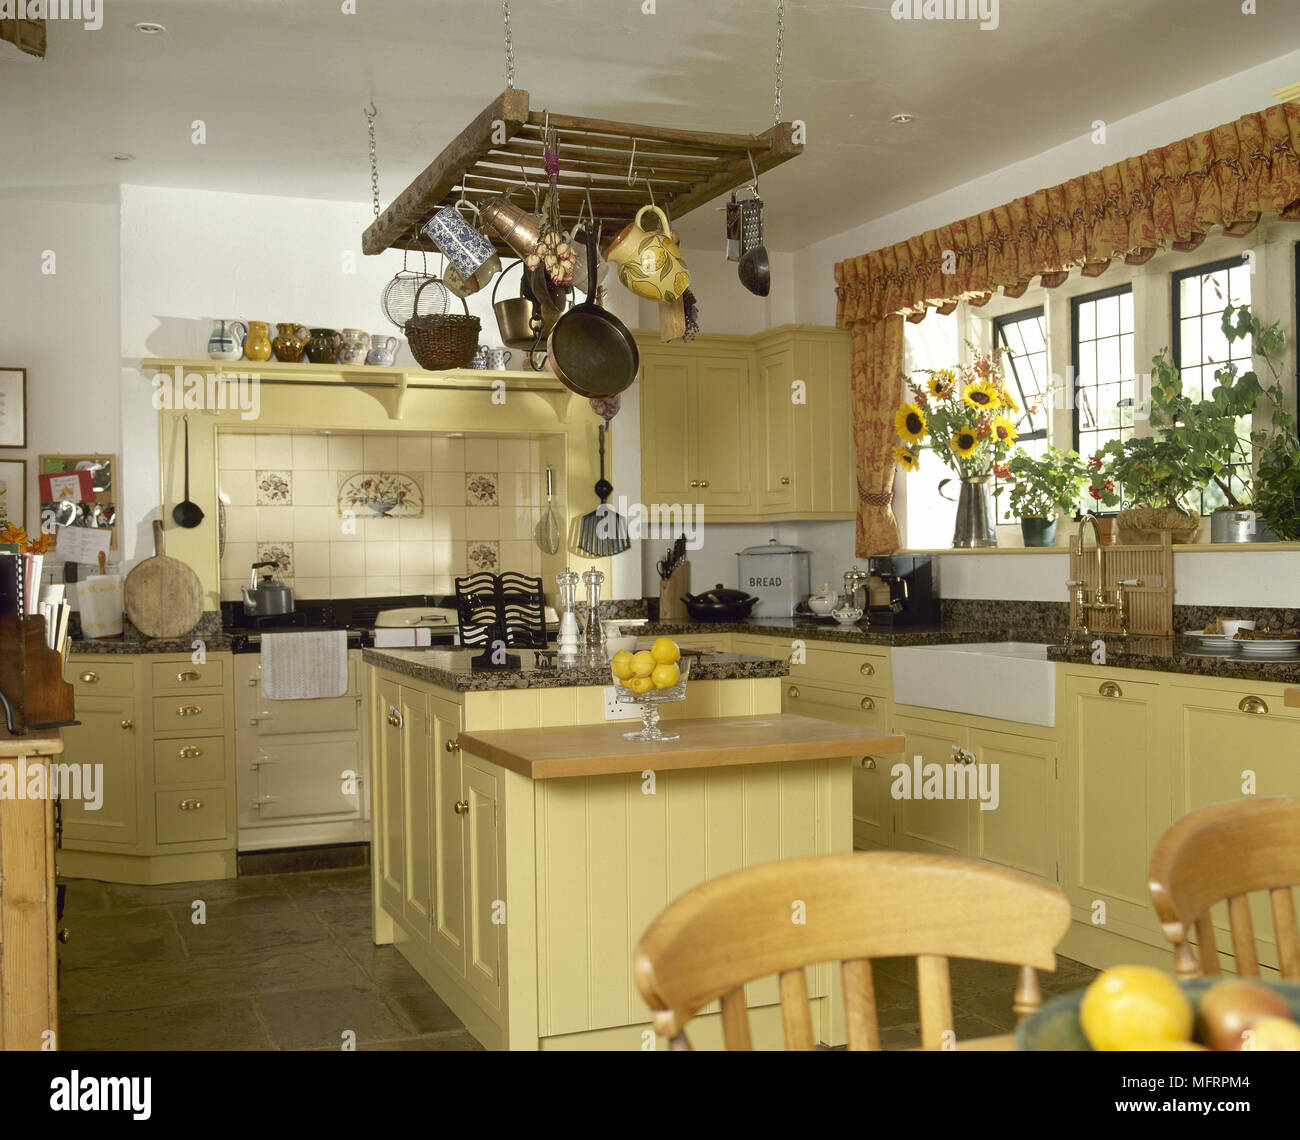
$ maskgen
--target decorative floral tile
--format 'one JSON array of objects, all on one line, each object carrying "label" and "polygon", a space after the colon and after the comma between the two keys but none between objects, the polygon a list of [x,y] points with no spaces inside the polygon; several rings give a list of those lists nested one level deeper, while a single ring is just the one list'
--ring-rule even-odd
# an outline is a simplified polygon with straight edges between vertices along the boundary
[{"label": "decorative floral tile", "polygon": [[289,472],[268,470],[256,470],[256,505],[292,505],[292,476]]},{"label": "decorative floral tile", "polygon": [[[286,584],[294,578],[294,542],[258,542],[257,547],[257,561],[276,561],[279,566],[279,576]],[[260,578],[266,575],[268,568],[264,568],[258,572]]]},{"label": "decorative floral tile", "polygon": [[394,472],[363,472],[341,476],[338,503],[340,517],[350,512],[364,517],[387,518],[415,518],[423,515],[423,489],[414,475]]},{"label": "decorative floral tile", "polygon": [[498,492],[498,478],[496,473],[466,473],[466,504],[470,506],[492,506],[499,505]]},{"label": "decorative floral tile", "polygon": [[467,572],[471,573],[484,571],[498,573],[500,564],[499,543],[494,541],[477,541],[469,543],[467,551]]}]

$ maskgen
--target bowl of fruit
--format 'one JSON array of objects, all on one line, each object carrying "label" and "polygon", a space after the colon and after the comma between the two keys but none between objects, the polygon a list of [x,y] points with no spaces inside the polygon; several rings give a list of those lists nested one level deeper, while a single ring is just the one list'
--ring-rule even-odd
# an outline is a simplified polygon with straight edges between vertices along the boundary
[{"label": "bowl of fruit", "polygon": [[1165,971],[1145,966],[1120,966],[1102,972],[1088,987],[1052,998],[1017,1028],[1017,1048],[1038,1051],[1300,1051],[1300,983],[1213,977],[1179,981]]},{"label": "bowl of fruit", "polygon": [[679,734],[662,732],[658,726],[660,717],[657,705],[684,700],[690,663],[682,662],[679,647],[670,639],[661,636],[649,649],[633,653],[626,650],[616,653],[609,663],[619,703],[639,705],[643,723],[642,731],[623,733],[625,739],[637,741],[669,741],[679,739]]}]

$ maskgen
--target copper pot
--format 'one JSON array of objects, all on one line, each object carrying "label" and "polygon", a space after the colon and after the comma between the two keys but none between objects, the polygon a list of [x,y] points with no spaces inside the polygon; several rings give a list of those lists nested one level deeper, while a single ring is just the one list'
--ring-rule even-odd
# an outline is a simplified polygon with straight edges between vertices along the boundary
[{"label": "copper pot", "polygon": [[481,209],[481,218],[484,226],[508,245],[522,260],[535,252],[539,243],[541,220],[502,197],[490,200]]}]

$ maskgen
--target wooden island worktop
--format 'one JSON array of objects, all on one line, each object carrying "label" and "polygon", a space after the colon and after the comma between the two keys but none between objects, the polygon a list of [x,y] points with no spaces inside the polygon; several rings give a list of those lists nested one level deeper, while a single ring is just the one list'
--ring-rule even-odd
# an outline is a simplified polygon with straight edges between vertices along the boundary
[{"label": "wooden island worktop", "polygon": [[[606,718],[607,669],[556,671],[524,652],[519,670],[474,672],[465,652],[366,650],[368,699],[371,712],[375,942],[394,944],[481,1043],[492,1050],[660,1049],[632,976],[632,948],[651,921],[669,902],[698,883],[744,867],[797,856],[849,852],[853,847],[853,766],[873,754],[895,756],[904,739],[855,723],[781,713],[790,664],[774,657],[713,652],[692,666],[685,702],[660,704],[661,728],[680,734],[677,741],[654,743],[623,740],[642,721]],[[808,971],[810,1003],[821,1042],[845,1042],[839,972],[825,965]],[[776,978],[746,987],[753,1038],[757,1048],[781,1048],[783,1037]],[[692,1022],[697,1048],[721,1046],[720,1014],[708,1010]]]}]

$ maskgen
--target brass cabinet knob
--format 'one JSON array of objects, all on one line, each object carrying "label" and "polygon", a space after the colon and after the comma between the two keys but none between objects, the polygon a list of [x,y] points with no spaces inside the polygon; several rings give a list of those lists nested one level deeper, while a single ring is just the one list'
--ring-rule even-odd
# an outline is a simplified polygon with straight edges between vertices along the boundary
[{"label": "brass cabinet knob", "polygon": [[701,480],[698,485],[703,488],[707,488],[710,484],[708,480]]},{"label": "brass cabinet knob", "polygon": [[868,697],[863,697],[860,702],[860,707],[865,711],[869,711],[874,710],[875,707],[873,698]]},{"label": "brass cabinet knob", "polygon": [[203,802],[197,799],[184,799],[177,804],[180,811],[187,811],[198,810],[202,808]]},{"label": "brass cabinet knob", "polygon": [[797,686],[791,685],[787,691],[790,698],[798,698],[800,694]]},{"label": "brass cabinet knob", "polygon": [[874,675],[875,669],[873,664],[869,662],[863,662],[860,666],[859,673],[864,676],[870,676]]},{"label": "brass cabinet knob", "polygon": [[66,927],[59,930],[57,937],[58,941],[62,944],[67,944],[70,940],[70,932]]},{"label": "brass cabinet knob", "polygon": [[861,758],[861,768],[868,770],[875,770],[877,766],[877,763],[874,757],[865,756]]},{"label": "brass cabinet knob", "polygon": [[789,476],[782,476],[780,480],[781,485],[786,486],[790,485],[791,480]]},{"label": "brass cabinet knob", "polygon": [[201,714],[203,710],[201,706],[190,704],[177,706],[177,715],[181,717],[188,717]]},{"label": "brass cabinet knob", "polygon": [[393,727],[401,727],[402,723],[402,718],[399,710],[394,706],[389,706],[387,717],[387,723]]},{"label": "brass cabinet knob", "polygon": [[202,756],[203,751],[200,747],[194,746],[185,746],[178,749],[178,758],[187,759],[198,758]]},{"label": "brass cabinet knob", "polygon": [[973,764],[976,761],[973,753],[956,745],[952,745],[952,750],[953,758],[960,764],[965,766]]},{"label": "brass cabinet knob", "polygon": [[129,719],[123,719],[120,723],[120,727],[124,730],[129,730],[133,728],[133,721]]},{"label": "brass cabinet knob", "polygon": [[1261,698],[1250,694],[1239,702],[1238,709],[1244,713],[1266,715],[1269,711],[1268,704]]},{"label": "brass cabinet knob", "polygon": [[187,670],[177,674],[177,682],[192,682],[200,680],[200,672]]},{"label": "brass cabinet knob", "polygon": [[80,679],[83,683],[92,684],[99,681],[99,676],[96,672],[88,670],[80,674]]},{"label": "brass cabinet knob", "polygon": [[695,479],[691,480],[689,485],[693,488],[697,488],[701,485],[699,480]]},{"label": "brass cabinet knob", "polygon": [[457,739],[453,738],[449,738],[445,743],[444,748],[449,753],[453,753],[460,750],[460,746]]},{"label": "brass cabinet knob", "polygon": [[1110,698],[1114,698],[1122,696],[1122,688],[1115,682],[1108,681],[1102,683],[1099,687],[1098,691],[1101,696]]},{"label": "brass cabinet knob", "polygon": [[463,815],[467,813],[469,809],[469,802],[466,800],[459,800],[454,805],[454,809],[457,814]]}]

